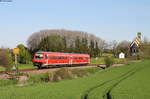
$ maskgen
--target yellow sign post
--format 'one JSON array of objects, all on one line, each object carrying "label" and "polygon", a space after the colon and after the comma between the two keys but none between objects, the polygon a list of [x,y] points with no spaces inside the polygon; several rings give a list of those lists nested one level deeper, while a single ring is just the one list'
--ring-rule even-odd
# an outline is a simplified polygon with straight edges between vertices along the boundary
[{"label": "yellow sign post", "polygon": [[15,67],[18,73],[17,59],[17,55],[18,55],[20,50],[18,49],[20,48],[15,48],[14,47],[13,52],[15,56]]},{"label": "yellow sign post", "polygon": [[19,54],[19,50],[20,52],[19,48],[14,48],[13,51],[14,54]]}]

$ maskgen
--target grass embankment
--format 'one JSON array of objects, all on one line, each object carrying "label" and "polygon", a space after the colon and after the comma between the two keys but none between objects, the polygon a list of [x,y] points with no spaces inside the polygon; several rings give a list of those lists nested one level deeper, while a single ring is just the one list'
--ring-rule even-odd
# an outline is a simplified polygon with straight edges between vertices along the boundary
[{"label": "grass embankment", "polygon": [[21,84],[24,85],[24,84],[27,85],[36,84],[48,82],[56,82],[64,80],[68,80],[72,79],[85,77],[97,72],[103,70],[102,68],[98,67],[91,68],[79,69],[81,68],[73,69],[69,69],[68,67],[64,67],[59,69],[58,70],[49,72],[45,72],[38,74],[32,74],[20,73],[14,74],[7,78],[10,78],[8,79],[5,78],[5,80],[0,79],[0,87],[10,85],[17,85],[18,81],[18,79],[17,78],[21,76],[25,76],[29,78],[23,83]]},{"label": "grass embankment", "polygon": [[[138,68],[144,66],[144,67],[149,65],[150,63],[150,62],[142,62],[140,63],[128,64],[128,65],[121,67],[116,67],[102,71],[96,73],[87,77],[83,78],[79,78],[70,80],[66,80],[55,83],[45,83],[21,87],[17,87],[13,86],[0,88],[1,99],[42,99],[49,99],[47,98],[54,99],[81,99],[81,98],[85,99],[87,98],[92,99],[101,98],[101,96],[106,95],[113,87],[114,86],[119,82],[128,77],[129,77],[135,73]],[[128,88],[128,85],[126,85],[126,88]],[[142,84],[140,85],[142,89]],[[119,98],[117,99],[121,99],[123,98]],[[104,87],[104,90],[100,90],[103,89]],[[100,93],[101,95],[99,95]],[[135,89],[136,91],[136,88]]]},{"label": "grass embankment", "polygon": [[92,74],[102,70],[102,68],[98,67],[91,68],[79,69],[80,68],[76,69],[70,69],[66,67],[62,67],[64,68],[61,68],[55,71],[51,72],[44,73],[38,74],[28,74],[29,79],[28,82],[30,84],[34,84],[46,82],[56,82],[64,80],[68,80],[78,78],[86,77]]}]

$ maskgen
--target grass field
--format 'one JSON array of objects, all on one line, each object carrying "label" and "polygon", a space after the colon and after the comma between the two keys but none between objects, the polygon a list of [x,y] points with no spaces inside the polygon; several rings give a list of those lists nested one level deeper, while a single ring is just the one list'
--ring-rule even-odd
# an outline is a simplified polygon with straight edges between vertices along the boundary
[{"label": "grass field", "polygon": [[19,69],[27,69],[38,68],[35,66],[33,66],[33,64],[18,64]]},{"label": "grass field", "polygon": [[129,77],[121,82],[115,87],[112,90],[111,88],[111,92],[110,94],[113,98],[114,99],[150,99],[150,76],[149,78],[150,72],[150,64],[145,62],[146,65],[147,63],[147,66],[143,68],[138,72],[133,75],[134,76]]},{"label": "grass field", "polygon": [[[95,58],[91,58],[91,63],[89,64],[105,64],[104,57],[99,57]],[[114,58],[114,63],[117,64],[124,63],[124,59]]]},{"label": "grass field", "polygon": [[[18,64],[18,67],[20,70],[25,69],[29,69],[38,68],[36,67],[31,64]],[[4,67],[0,67],[0,71],[5,71],[5,68]]]},{"label": "grass field", "polygon": [[0,66],[0,71],[5,71],[5,68],[1,67]]},{"label": "grass field", "polygon": [[[114,97],[113,93],[114,95],[113,89],[115,89],[118,84],[119,84],[128,78],[132,77],[134,75],[144,68],[149,66],[150,62],[141,62],[143,63],[138,63],[130,65],[128,66],[131,66],[129,71],[115,78],[113,78],[109,80],[108,80],[105,82],[100,84],[91,90],[90,89],[87,96],[88,98],[86,99],[146,99],[144,98],[133,98],[131,97],[129,98],[125,96],[121,97],[116,97],[118,96]],[[124,88],[129,88],[127,87],[131,85],[128,85],[127,82],[123,89],[121,90],[124,90]],[[118,95],[117,91],[118,92],[122,92],[121,91],[118,87],[118,89],[115,90],[117,90],[116,95]],[[130,80],[132,83],[132,84],[136,83],[134,81],[133,83],[131,78]],[[130,93],[130,90],[128,90],[128,93]],[[142,87],[142,86],[140,87],[144,90]],[[137,88],[133,89],[136,90],[136,89]],[[146,83],[146,80],[145,81]]]},{"label": "grass field", "polygon": [[0,99],[51,99],[105,99],[103,98],[108,99],[108,97],[114,97],[111,99],[147,99],[149,98],[150,86],[149,87],[150,79],[145,75],[150,75],[150,69],[149,64],[150,66],[150,61],[143,61],[145,62],[127,64],[126,66],[110,68],[105,70],[100,71],[87,77],[83,78],[79,78],[70,80],[66,80],[54,83],[42,83],[34,85],[30,85],[21,87],[13,86],[4,87],[0,87]]}]

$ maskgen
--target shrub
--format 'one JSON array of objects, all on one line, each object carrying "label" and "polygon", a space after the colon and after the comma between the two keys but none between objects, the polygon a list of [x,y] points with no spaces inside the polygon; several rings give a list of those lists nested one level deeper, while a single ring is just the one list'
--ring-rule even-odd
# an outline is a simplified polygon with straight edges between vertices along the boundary
[{"label": "shrub", "polygon": [[13,63],[11,54],[8,49],[0,49],[0,65],[6,69],[7,71],[10,70],[11,70]]},{"label": "shrub", "polygon": [[29,78],[28,82],[35,84],[34,83],[48,82],[51,77],[51,73],[47,72],[47,73],[38,74],[32,75],[29,76]]},{"label": "shrub", "polygon": [[107,58],[106,56],[104,60],[107,68],[113,65],[114,63],[114,59],[112,57],[108,56]]},{"label": "shrub", "polygon": [[72,73],[71,72],[68,68],[62,68],[56,71],[52,74],[52,78],[51,81],[57,81],[61,80],[72,79],[73,77]]},{"label": "shrub", "polygon": [[71,70],[73,75],[75,75],[77,77],[81,77],[88,76],[89,72],[88,74],[88,71],[79,69],[74,69],[72,70]]}]

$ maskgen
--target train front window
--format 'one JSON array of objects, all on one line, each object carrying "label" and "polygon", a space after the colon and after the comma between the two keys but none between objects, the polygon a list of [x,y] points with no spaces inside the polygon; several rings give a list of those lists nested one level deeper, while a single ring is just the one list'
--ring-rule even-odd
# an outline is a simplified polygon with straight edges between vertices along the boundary
[{"label": "train front window", "polygon": [[35,59],[43,59],[44,55],[43,57],[43,54],[36,54],[35,57]]}]

